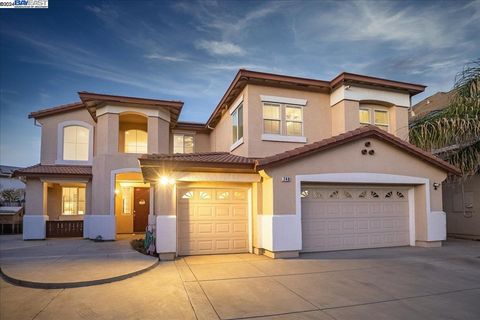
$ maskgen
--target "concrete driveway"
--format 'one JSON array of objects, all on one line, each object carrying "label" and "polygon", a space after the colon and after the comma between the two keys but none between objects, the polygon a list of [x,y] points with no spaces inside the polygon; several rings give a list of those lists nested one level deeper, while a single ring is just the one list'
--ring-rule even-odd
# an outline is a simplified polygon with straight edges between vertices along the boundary
[{"label": "concrete driveway", "polygon": [[114,283],[82,288],[55,290],[30,289],[15,286],[2,282],[0,299],[1,319],[233,319],[249,318],[276,319],[480,319],[480,242],[451,240],[442,248],[421,248],[409,247],[348,251],[302,255],[300,259],[278,260],[247,254],[185,257],[172,262],[164,262],[154,269],[136,277]]}]

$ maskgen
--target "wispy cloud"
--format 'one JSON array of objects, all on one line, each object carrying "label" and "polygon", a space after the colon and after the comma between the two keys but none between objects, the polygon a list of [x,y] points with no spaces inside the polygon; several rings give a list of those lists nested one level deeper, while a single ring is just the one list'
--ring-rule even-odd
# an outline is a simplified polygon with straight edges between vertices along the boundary
[{"label": "wispy cloud", "polygon": [[227,56],[229,55],[240,56],[245,54],[245,50],[239,46],[235,44],[229,42],[223,41],[214,41],[200,40],[196,45],[197,48],[206,50],[208,54],[214,55]]},{"label": "wispy cloud", "polygon": [[17,31],[2,34],[9,36],[26,44],[43,55],[43,59],[24,58],[20,57],[25,63],[33,63],[52,66],[64,70],[86,76],[115,83],[125,84],[158,93],[158,92],[166,94],[170,96],[187,96],[193,92],[197,91],[202,87],[201,84],[192,83],[188,84],[177,82],[170,77],[163,77],[155,73],[142,72],[140,73],[114,62],[108,61],[108,59],[86,49],[66,43],[41,38]]},{"label": "wispy cloud", "polygon": [[188,58],[180,56],[172,56],[164,55],[156,53],[151,53],[153,54],[148,54],[144,56],[148,59],[154,60],[158,60],[172,62],[182,62],[191,61]]}]

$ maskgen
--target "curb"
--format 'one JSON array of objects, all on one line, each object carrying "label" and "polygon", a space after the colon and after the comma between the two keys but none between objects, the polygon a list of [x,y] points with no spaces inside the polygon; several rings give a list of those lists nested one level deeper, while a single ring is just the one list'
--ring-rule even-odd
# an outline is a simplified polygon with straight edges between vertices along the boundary
[{"label": "curb", "polygon": [[7,282],[13,285],[31,288],[40,289],[60,289],[77,288],[84,287],[93,286],[115,282],[120,281],[142,274],[151,270],[159,265],[160,261],[158,260],[148,267],[126,274],[118,276],[102,279],[85,281],[75,282],[51,283],[46,283],[30,281],[13,278],[4,273],[0,267],[0,276]]}]

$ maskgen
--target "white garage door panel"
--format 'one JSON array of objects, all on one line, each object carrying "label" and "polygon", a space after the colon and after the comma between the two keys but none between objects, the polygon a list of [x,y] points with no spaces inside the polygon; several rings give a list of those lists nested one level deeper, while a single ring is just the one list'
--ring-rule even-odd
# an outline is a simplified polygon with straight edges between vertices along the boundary
[{"label": "white garage door panel", "polygon": [[243,189],[220,189],[198,188],[192,188],[188,189],[180,189],[178,193],[178,229],[179,235],[178,239],[179,255],[231,253],[248,252],[248,213],[247,190]]},{"label": "white garage door panel", "polygon": [[408,189],[399,187],[351,186],[316,186],[302,186],[302,229],[303,251],[308,252],[350,249],[409,245]]}]

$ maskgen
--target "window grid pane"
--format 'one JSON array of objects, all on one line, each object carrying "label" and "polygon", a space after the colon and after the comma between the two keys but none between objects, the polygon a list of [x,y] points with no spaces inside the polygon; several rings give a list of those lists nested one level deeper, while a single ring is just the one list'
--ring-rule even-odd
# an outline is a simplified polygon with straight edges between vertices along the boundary
[{"label": "window grid pane", "polygon": [[302,136],[302,124],[301,122],[297,122],[287,121],[286,124],[286,132],[288,136]]},{"label": "window grid pane", "polygon": [[148,135],[146,131],[133,129],[125,131],[125,140],[124,153],[148,153]]},{"label": "window grid pane", "polygon": [[183,136],[184,142],[184,153],[193,153],[194,151],[194,138],[193,136],[189,136],[185,135]]},{"label": "window grid pane", "polygon": [[374,110],[374,120],[376,125],[387,126],[388,126],[388,115],[387,111]]},{"label": "window grid pane", "polygon": [[292,121],[301,122],[303,121],[302,114],[302,109],[297,107],[286,107],[285,110],[286,121]]},{"label": "window grid pane", "polygon": [[281,116],[280,115],[280,105],[264,104],[263,111],[263,115],[264,119],[280,120]]},{"label": "window grid pane", "polygon": [[359,112],[359,117],[360,123],[365,124],[369,124],[371,123],[370,116],[370,111],[365,109],[360,109]]},{"label": "window grid pane", "polygon": [[63,160],[84,161],[88,161],[89,151],[89,129],[79,126],[67,126],[63,128]]},{"label": "window grid pane", "polygon": [[242,138],[243,138],[243,105],[240,105],[238,108],[238,135],[237,133],[238,140]]},{"label": "window grid pane", "polygon": [[85,188],[77,187],[62,187],[62,215],[71,215],[84,214],[85,212],[86,201],[85,194]]},{"label": "window grid pane", "polygon": [[269,134],[280,134],[280,120],[264,120],[264,133]]}]

